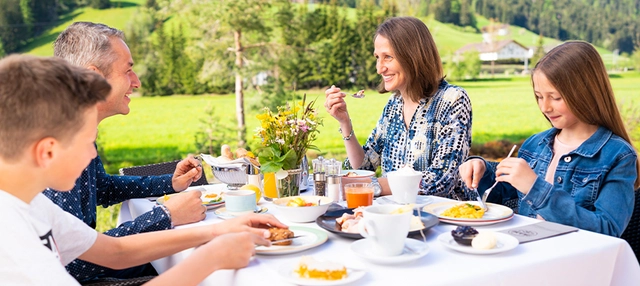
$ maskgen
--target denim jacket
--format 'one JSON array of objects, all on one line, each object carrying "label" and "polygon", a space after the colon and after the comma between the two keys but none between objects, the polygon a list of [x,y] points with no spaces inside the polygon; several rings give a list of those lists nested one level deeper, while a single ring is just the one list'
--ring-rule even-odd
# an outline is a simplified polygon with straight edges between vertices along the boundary
[{"label": "denim jacket", "polygon": [[[604,127],[599,127],[597,131],[576,149],[561,157],[554,175],[554,185],[545,180],[545,175],[552,158],[554,137],[559,130],[555,128],[533,135],[524,142],[518,153],[519,157],[525,160],[538,176],[529,193],[525,195],[507,183],[499,183],[489,197],[504,201],[517,195],[520,199],[519,214],[533,217],[539,215],[546,220],[604,234],[618,237],[622,234],[630,220],[634,205],[634,185],[637,175],[636,165],[637,155],[630,144]],[[492,162],[487,164],[487,170],[484,174],[478,189],[483,191],[494,182],[497,163]]]}]

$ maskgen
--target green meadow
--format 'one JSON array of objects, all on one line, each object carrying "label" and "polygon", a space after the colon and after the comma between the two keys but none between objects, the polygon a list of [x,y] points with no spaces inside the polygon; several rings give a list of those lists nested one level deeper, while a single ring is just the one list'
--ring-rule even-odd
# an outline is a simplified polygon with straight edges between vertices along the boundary
[{"label": "green meadow", "polygon": [[[223,120],[235,120],[235,98],[233,94],[219,95],[156,97],[134,97],[130,103],[131,113],[125,116],[119,115],[104,120],[100,125],[99,140],[109,173],[116,173],[119,168],[181,158],[195,151],[195,135],[202,127],[200,121],[206,117],[205,110],[208,106],[214,107],[216,115]],[[473,81],[453,82],[467,90],[472,102],[473,112],[472,137],[474,145],[502,139],[518,141],[543,130],[550,126],[539,110],[533,98],[529,77],[524,76]],[[359,142],[363,143],[375,125],[390,94],[382,94],[369,90],[364,99],[346,98],[348,107],[354,126],[354,130]],[[317,100],[318,111],[324,122],[316,143],[320,150],[320,154],[329,157],[344,158],[345,154],[341,137],[338,133],[338,123],[323,109],[324,97],[323,90],[307,90],[307,98]],[[625,105],[638,103],[640,93],[639,88],[640,73],[627,73],[610,78],[618,100]],[[259,111],[249,108],[259,100],[259,95],[248,91],[245,104],[247,130],[249,146],[257,146],[257,141],[251,136],[259,123],[255,116]]]}]

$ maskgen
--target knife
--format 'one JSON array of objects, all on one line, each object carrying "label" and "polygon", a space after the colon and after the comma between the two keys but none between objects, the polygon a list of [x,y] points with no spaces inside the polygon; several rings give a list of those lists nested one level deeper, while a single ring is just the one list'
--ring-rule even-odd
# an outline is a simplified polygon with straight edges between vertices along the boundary
[{"label": "knife", "polygon": [[290,238],[283,239],[271,241],[272,245],[275,243],[285,242],[288,241],[298,238],[305,237],[304,235],[297,235],[299,236],[294,236]]}]

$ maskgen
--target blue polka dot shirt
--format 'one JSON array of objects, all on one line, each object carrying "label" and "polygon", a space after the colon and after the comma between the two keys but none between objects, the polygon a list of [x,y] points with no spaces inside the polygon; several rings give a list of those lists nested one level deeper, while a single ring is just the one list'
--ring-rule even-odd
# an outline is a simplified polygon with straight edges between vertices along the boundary
[{"label": "blue polka dot shirt", "polygon": [[[78,179],[73,189],[68,192],[60,192],[50,189],[44,190],[44,194],[64,210],[83,220],[86,224],[95,228],[96,224],[96,206],[101,205],[105,207],[133,198],[138,198],[150,196],[157,196],[174,192],[172,185],[172,174],[157,176],[113,176],[106,173],[99,156],[94,158]],[[104,233],[115,237],[160,230],[170,229],[172,226],[170,217],[160,208],[156,206],[150,211],[138,217],[132,221],[125,222],[113,229]],[[99,276],[108,269],[85,261],[76,259],[66,267],[68,272],[78,280],[83,281]]]},{"label": "blue polka dot shirt", "polygon": [[[430,99],[424,98],[420,101],[407,130],[404,122],[403,109],[403,98],[399,93],[395,93],[390,97],[376,126],[363,146],[365,156],[360,169],[370,170],[374,171],[380,166],[384,175],[388,172],[397,170],[406,164],[410,164],[414,169],[423,173],[423,178],[421,184],[421,194],[434,195],[456,199],[466,199],[467,195],[463,188],[458,172],[459,167],[467,157],[470,149],[472,120],[471,103],[465,90],[442,80],[438,90]],[[344,165],[346,169],[352,169],[350,162],[347,158]]]}]

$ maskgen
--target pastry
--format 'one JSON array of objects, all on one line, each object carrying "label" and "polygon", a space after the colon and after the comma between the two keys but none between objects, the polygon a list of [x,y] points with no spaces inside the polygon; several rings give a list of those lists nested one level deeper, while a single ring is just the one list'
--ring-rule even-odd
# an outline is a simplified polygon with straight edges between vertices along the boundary
[{"label": "pastry", "polygon": [[346,267],[342,264],[333,262],[325,261],[319,261],[311,257],[307,256],[302,256],[300,261],[296,270],[295,270],[301,278],[305,278],[325,280],[339,280],[347,277],[347,272]]},{"label": "pastry", "polygon": [[234,160],[234,156],[230,149],[229,145],[225,145],[227,144],[221,146],[221,156],[226,158],[230,160]]},{"label": "pastry", "polygon": [[[269,228],[270,235],[269,240],[271,241],[280,240],[293,237],[294,233],[288,229],[274,228]],[[290,245],[292,244],[292,240],[287,240],[289,241],[278,242],[280,243],[275,243],[272,245]]]},{"label": "pastry", "polygon": [[238,148],[235,150],[236,158],[239,158],[248,157],[248,151],[246,149],[242,148]]}]

